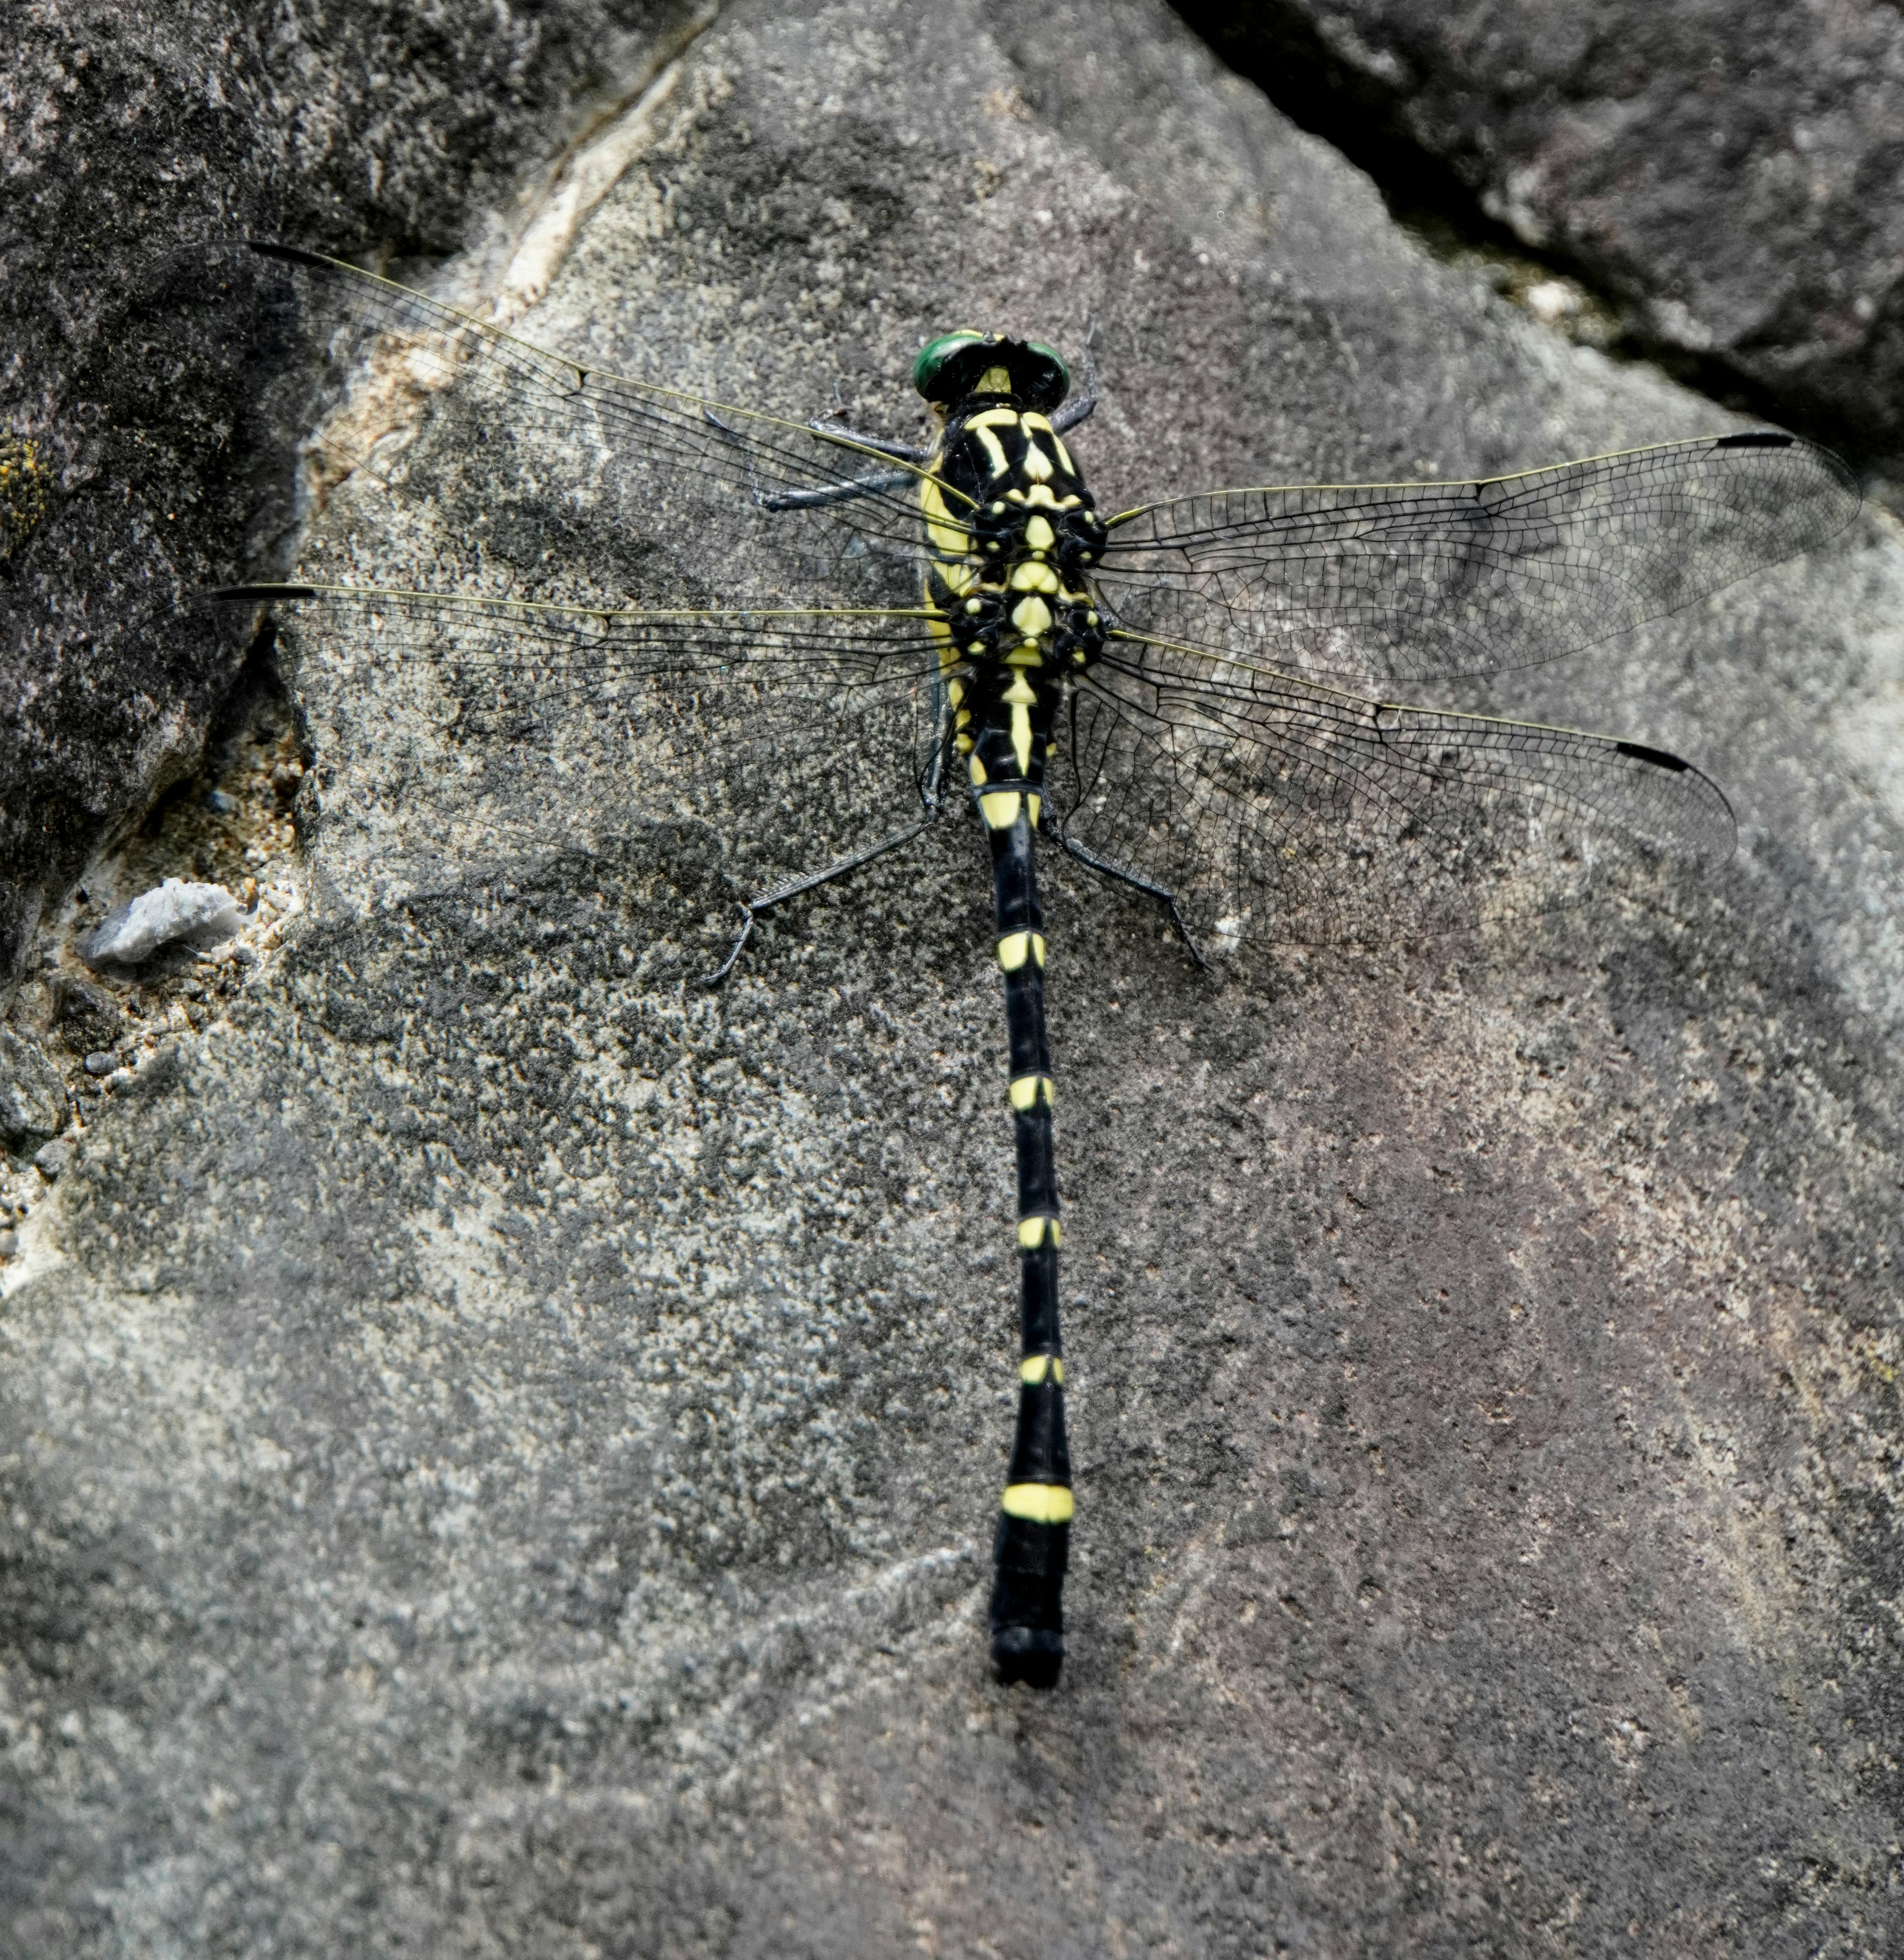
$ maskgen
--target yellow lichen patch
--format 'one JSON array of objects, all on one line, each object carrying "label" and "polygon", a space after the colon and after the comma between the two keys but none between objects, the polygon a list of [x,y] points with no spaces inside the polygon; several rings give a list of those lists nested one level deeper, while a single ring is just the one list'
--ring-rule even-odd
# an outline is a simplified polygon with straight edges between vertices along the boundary
[{"label": "yellow lichen patch", "polygon": [[1051,1525],[1070,1522],[1074,1514],[1075,1506],[1073,1492],[1067,1487],[1053,1484],[1025,1484],[1008,1486],[1003,1494],[1001,1507],[1007,1515],[1031,1522]]},{"label": "yellow lichen patch", "polygon": [[46,472],[35,444],[29,439],[0,432],[0,562],[3,562],[38,527],[46,510]]}]

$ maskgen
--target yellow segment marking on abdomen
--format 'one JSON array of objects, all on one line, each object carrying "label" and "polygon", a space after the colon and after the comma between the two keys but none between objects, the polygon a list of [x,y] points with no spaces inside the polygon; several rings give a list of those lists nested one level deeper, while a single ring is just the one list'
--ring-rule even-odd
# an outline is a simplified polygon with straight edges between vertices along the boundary
[{"label": "yellow segment marking on abdomen", "polygon": [[1041,1101],[1047,1109],[1054,1105],[1054,1085],[1051,1077],[1035,1074],[1012,1080],[1008,1086],[1008,1099],[1015,1111],[1028,1112]]},{"label": "yellow segment marking on abdomen", "polygon": [[1035,1250],[1047,1242],[1055,1249],[1061,1246],[1061,1228],[1058,1219],[1042,1216],[1035,1216],[1020,1220],[1017,1227],[1017,1239],[1022,1250]]},{"label": "yellow segment marking on abdomen", "polygon": [[1070,1522],[1074,1514],[1075,1502],[1073,1493],[1068,1487],[1053,1484],[1025,1484],[1007,1486],[1001,1500],[1002,1508],[1007,1515],[1032,1522],[1051,1525]]},{"label": "yellow segment marking on abdomen", "polygon": [[1028,1386],[1038,1386],[1047,1378],[1061,1387],[1063,1382],[1063,1364],[1061,1357],[1048,1354],[1025,1357],[1021,1362],[1020,1376],[1022,1383]]},{"label": "yellow segment marking on abdomen", "polygon": [[1009,829],[1017,821],[1022,799],[1018,792],[993,792],[981,795],[980,800],[982,817],[989,828],[994,829]]},{"label": "yellow segment marking on abdomen", "polygon": [[1016,971],[1024,965],[1028,954],[1041,969],[1044,966],[1047,944],[1042,935],[1021,931],[1001,937],[997,944],[997,958],[1001,968],[1006,972]]}]

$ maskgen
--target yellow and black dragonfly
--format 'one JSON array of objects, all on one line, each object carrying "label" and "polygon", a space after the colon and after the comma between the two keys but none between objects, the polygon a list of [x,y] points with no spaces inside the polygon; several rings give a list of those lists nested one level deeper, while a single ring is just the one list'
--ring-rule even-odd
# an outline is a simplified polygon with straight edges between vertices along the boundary
[{"label": "yellow and black dragonfly", "polygon": [[[990,847],[1018,1153],[1021,1349],[1019,1424],[997,1530],[992,1655],[1003,1678],[1049,1685],[1063,1654],[1061,1596],[1073,1512],[1057,1300],[1060,1231],[1035,840],[1040,832],[1097,876],[1150,896],[1199,963],[1283,943],[1359,943],[1473,927],[1567,902],[1600,880],[1666,857],[1710,867],[1733,849],[1733,818],[1719,790],[1686,761],[1636,742],[1396,702],[1391,690],[1531,666],[1610,638],[1829,537],[1852,519],[1859,494],[1842,463],[1805,441],[1766,430],[1671,443],[1486,481],[1233,488],[1100,512],[1066,442],[1095,405],[1053,348],[969,328],[928,342],[913,372],[934,425],[923,445],[780,417],[563,357],[414,291],[293,247],[254,244],[248,262],[319,334],[345,386],[310,450],[318,490],[368,462],[406,413],[440,422],[429,497],[460,527],[455,575],[367,583],[337,538],[309,582],[231,588],[205,603],[325,647],[412,727],[418,770],[456,770],[469,848],[517,834],[529,807],[552,838],[685,822],[718,838],[737,907],[731,944],[704,978],[724,979],[762,914],[911,843],[967,793]],[[520,596],[527,507],[558,533],[571,491],[616,520],[612,603],[590,592]],[[516,489],[508,515],[485,505],[485,486],[506,476]]]}]

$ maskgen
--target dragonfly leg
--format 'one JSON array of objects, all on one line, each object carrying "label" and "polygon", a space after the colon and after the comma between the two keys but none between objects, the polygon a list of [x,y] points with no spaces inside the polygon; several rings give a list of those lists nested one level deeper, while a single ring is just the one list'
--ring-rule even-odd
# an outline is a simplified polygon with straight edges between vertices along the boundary
[{"label": "dragonfly leg", "polygon": [[761,508],[774,512],[828,507],[896,489],[911,488],[917,480],[916,475],[910,471],[882,473],[850,479],[822,488],[777,492],[755,492],[755,500]]},{"label": "dragonfly leg", "polygon": [[1063,406],[1051,419],[1054,431],[1061,436],[1086,420],[1098,405],[1100,393],[1094,352],[1096,323],[1095,318],[1088,321],[1083,360],[1084,392]]},{"label": "dragonfly leg", "polygon": [[1175,893],[1169,889],[1095,853],[1074,841],[1060,827],[1056,833],[1066,852],[1100,874],[1117,880],[1161,901],[1167,908],[1173,926],[1198,967],[1206,968],[1209,963],[1184,921]]},{"label": "dragonfly leg", "polygon": [[740,905],[744,921],[728,953],[717,969],[702,977],[702,984],[711,988],[723,982],[737,963],[749,940],[758,916],[796,896],[838,879],[912,841],[932,825],[938,814],[936,805],[929,805],[926,815],[860,850],[843,856],[813,873],[797,873],[766,888]]},{"label": "dragonfly leg", "polygon": [[[908,470],[873,473],[813,488],[772,492],[763,489],[756,480],[752,482],[752,495],[758,507],[771,511],[824,508],[898,488],[910,488],[917,480],[916,472]],[[720,434],[744,447],[746,439],[741,431],[722,418],[711,407],[702,407],[702,421]],[[899,453],[898,446],[880,444],[876,440],[866,444],[882,453]],[[851,439],[857,443],[866,440],[855,437]],[[749,476],[753,477],[750,458]]]},{"label": "dragonfly leg", "polygon": [[910,463],[924,465],[930,460],[930,450],[860,433],[849,426],[825,418],[814,418],[807,425],[815,433]]}]

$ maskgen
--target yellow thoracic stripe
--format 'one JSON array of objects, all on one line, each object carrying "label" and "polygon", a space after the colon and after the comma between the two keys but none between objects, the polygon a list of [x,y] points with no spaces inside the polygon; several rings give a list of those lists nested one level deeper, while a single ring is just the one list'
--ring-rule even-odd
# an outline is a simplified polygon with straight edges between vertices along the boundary
[{"label": "yellow thoracic stripe", "polygon": [[1061,1387],[1063,1382],[1063,1363],[1061,1357],[1049,1354],[1039,1354],[1024,1357],[1020,1364],[1020,1379],[1022,1385],[1036,1386],[1048,1379]]},{"label": "yellow thoracic stripe", "polygon": [[991,477],[996,478],[1006,474],[1009,467],[1001,441],[987,424],[987,418],[978,418],[965,425],[978,439],[986,452]]},{"label": "yellow thoracic stripe", "polygon": [[1002,1508],[1006,1515],[1032,1522],[1052,1525],[1069,1522],[1073,1516],[1075,1507],[1073,1494],[1069,1488],[1057,1484],[1022,1484],[1007,1486],[1002,1497]]}]

